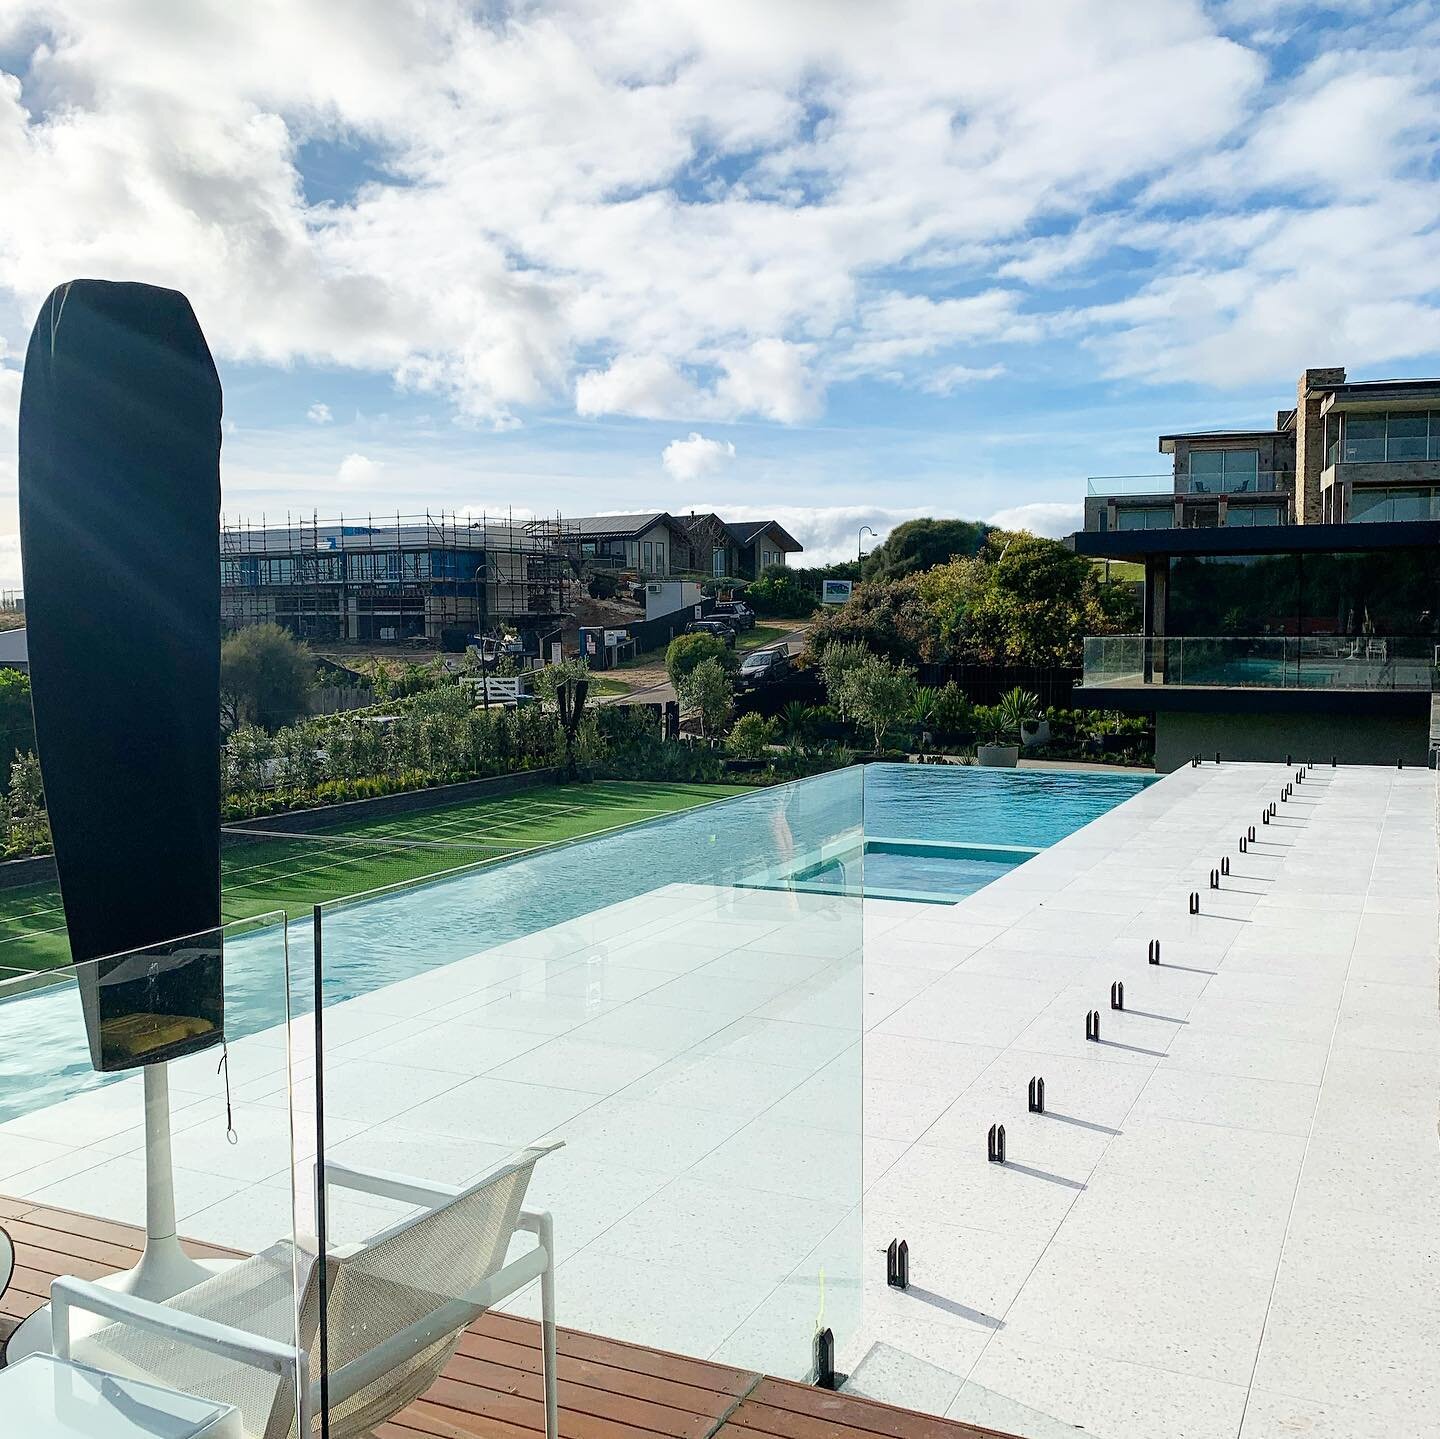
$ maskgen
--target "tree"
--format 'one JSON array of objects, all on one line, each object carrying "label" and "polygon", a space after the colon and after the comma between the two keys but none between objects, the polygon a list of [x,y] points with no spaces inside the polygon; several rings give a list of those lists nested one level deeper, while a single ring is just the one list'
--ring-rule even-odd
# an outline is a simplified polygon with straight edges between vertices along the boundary
[{"label": "tree", "polygon": [[938,659],[939,636],[932,613],[923,602],[918,585],[921,575],[910,575],[897,580],[867,581],[856,585],[848,602],[842,606],[824,608],[816,617],[810,629],[810,648],[817,654],[837,640],[857,641],[869,650],[902,663]]},{"label": "tree", "polygon": [[845,683],[846,677],[851,670],[863,662],[871,653],[864,644],[857,641],[835,639],[826,645],[819,655],[818,668],[829,699],[843,722],[850,720],[849,695]]},{"label": "tree", "polygon": [[253,723],[272,733],[307,712],[315,665],[309,649],[279,625],[268,624],[243,628],[225,639],[221,651],[222,718],[228,731],[244,723]]},{"label": "tree", "polygon": [[557,696],[562,687],[575,681],[591,679],[588,661],[583,657],[573,659],[565,659],[558,663],[546,665],[532,674],[532,691],[547,707],[558,710]]},{"label": "tree", "polygon": [[35,750],[35,739],[29,675],[10,669],[0,669],[0,776],[8,775],[17,755]]},{"label": "tree", "polygon": [[733,696],[733,687],[729,672],[718,658],[712,657],[703,660],[683,678],[678,688],[681,700],[687,708],[699,714],[702,735],[711,735],[723,728],[730,715]]},{"label": "tree", "polygon": [[721,639],[709,634],[697,633],[679,636],[672,640],[666,650],[665,664],[668,677],[678,694],[686,677],[705,660],[714,659],[727,669],[731,662],[727,647]]},{"label": "tree", "polygon": [[870,727],[873,733],[875,750],[880,750],[886,730],[909,712],[913,704],[915,688],[913,672],[882,657],[872,655],[846,673],[842,684],[849,696],[849,707],[856,719]]},{"label": "tree", "polygon": [[865,580],[896,579],[943,564],[957,557],[969,557],[978,554],[991,528],[982,522],[957,519],[923,518],[904,522],[891,531],[886,540],[865,558],[863,572]]},{"label": "tree", "polygon": [[1100,579],[1094,566],[1061,543],[1022,532],[990,534],[967,606],[968,642],[983,661],[1000,664],[1071,665],[1079,663],[1085,635],[1110,633],[1134,621],[1133,601]]}]

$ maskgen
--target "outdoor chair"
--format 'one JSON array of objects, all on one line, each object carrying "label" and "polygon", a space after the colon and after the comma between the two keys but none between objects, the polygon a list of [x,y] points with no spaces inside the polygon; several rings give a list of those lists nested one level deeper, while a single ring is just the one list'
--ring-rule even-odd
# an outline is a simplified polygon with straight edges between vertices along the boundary
[{"label": "outdoor chair", "polygon": [[[541,1282],[544,1404],[547,1439],[558,1436],[551,1215],[521,1208],[535,1163],[559,1144],[529,1148],[472,1185],[460,1188],[326,1163],[326,1193],[335,1186],[419,1206],[420,1210],[359,1244],[332,1252],[324,1262],[326,1376],[320,1376],[320,1263],[285,1240],[159,1305],[71,1277],[56,1278],[51,1287],[55,1353],[113,1373],[235,1405],[241,1412],[245,1439],[310,1439],[318,1430],[322,1399],[329,1413],[329,1439],[366,1435],[425,1392],[444,1370],[469,1322],[538,1277]],[[80,1308],[117,1322],[72,1341],[69,1314]],[[506,1264],[511,1239],[519,1230],[536,1235],[537,1245]],[[294,1296],[300,1295],[297,1344]]]}]

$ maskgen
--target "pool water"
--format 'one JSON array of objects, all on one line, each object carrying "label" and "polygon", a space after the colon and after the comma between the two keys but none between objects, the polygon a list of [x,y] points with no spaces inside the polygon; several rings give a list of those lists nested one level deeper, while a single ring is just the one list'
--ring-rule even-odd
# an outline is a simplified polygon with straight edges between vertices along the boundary
[{"label": "pool water", "polygon": [[[326,1007],[678,882],[682,884],[833,891],[949,903],[968,894],[1142,789],[1151,777],[905,765],[871,765],[777,786],[512,860],[483,865],[323,907],[323,994]],[[72,969],[0,994],[0,1121],[126,1076],[97,1074],[91,1066]],[[314,994],[311,925],[291,922],[287,933],[278,927],[225,940],[225,1031],[230,1041],[285,1023],[288,991],[295,1013],[308,1009]]]},{"label": "pool water", "polygon": [[798,865],[770,869],[748,880],[759,887],[842,893],[932,903],[953,903],[980,889],[1155,781],[1153,776],[1086,772],[981,769],[961,766],[872,765],[865,770],[863,841],[810,858]]},{"label": "pool water", "polygon": [[1045,848],[1052,845],[1155,782],[1155,775],[1085,771],[985,769],[973,766],[928,766],[892,764],[866,766],[864,831],[867,837]]}]

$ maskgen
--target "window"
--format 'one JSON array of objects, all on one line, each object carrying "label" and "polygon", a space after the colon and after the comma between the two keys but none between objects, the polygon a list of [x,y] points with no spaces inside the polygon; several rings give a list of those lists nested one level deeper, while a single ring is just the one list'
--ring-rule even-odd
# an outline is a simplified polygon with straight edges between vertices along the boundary
[{"label": "window", "polygon": [[717,576],[724,576],[726,572],[726,550],[721,547],[715,547],[712,551],[711,561],[712,565],[712,575]]},{"label": "window", "polygon": [[1173,510],[1168,506],[1163,508],[1153,507],[1117,507],[1116,518],[1116,530],[1125,530],[1169,529],[1174,527]]},{"label": "window", "polygon": [[1440,411],[1392,411],[1378,414],[1346,414],[1341,422],[1339,456],[1345,463],[1369,463],[1440,460]]},{"label": "window", "polygon": [[647,540],[642,543],[642,568],[644,572],[649,573],[653,571],[654,553],[653,542]]},{"label": "window", "polygon": [[1189,481],[1188,488],[1191,493],[1230,493],[1253,492],[1259,488],[1259,449],[1217,449],[1213,450],[1191,450],[1189,457]]},{"label": "window", "polygon": [[1225,524],[1230,527],[1272,526],[1281,524],[1280,509],[1276,506],[1262,506],[1243,505],[1230,507]]},{"label": "window", "polygon": [[668,574],[666,559],[666,545],[662,542],[656,542],[654,547],[655,563],[655,574]]},{"label": "window", "polygon": [[1366,486],[1353,489],[1350,505],[1350,519],[1354,522],[1367,523],[1440,518],[1440,488],[1395,488]]}]

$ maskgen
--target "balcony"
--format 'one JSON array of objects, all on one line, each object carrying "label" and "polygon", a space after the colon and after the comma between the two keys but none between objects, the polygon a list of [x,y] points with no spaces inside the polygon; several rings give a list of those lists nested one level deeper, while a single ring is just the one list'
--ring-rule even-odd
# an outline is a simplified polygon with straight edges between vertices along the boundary
[{"label": "balcony", "polygon": [[1440,644],[1431,636],[1202,636],[1168,637],[1125,635],[1086,638],[1083,657],[1084,687],[1126,689],[1151,686],[1326,691],[1430,692],[1440,688]]},{"label": "balcony", "polygon": [[1131,498],[1208,497],[1288,493],[1293,476],[1288,472],[1254,472],[1247,474],[1175,474],[1171,472],[1159,474],[1088,477],[1087,496],[1099,498]]}]

